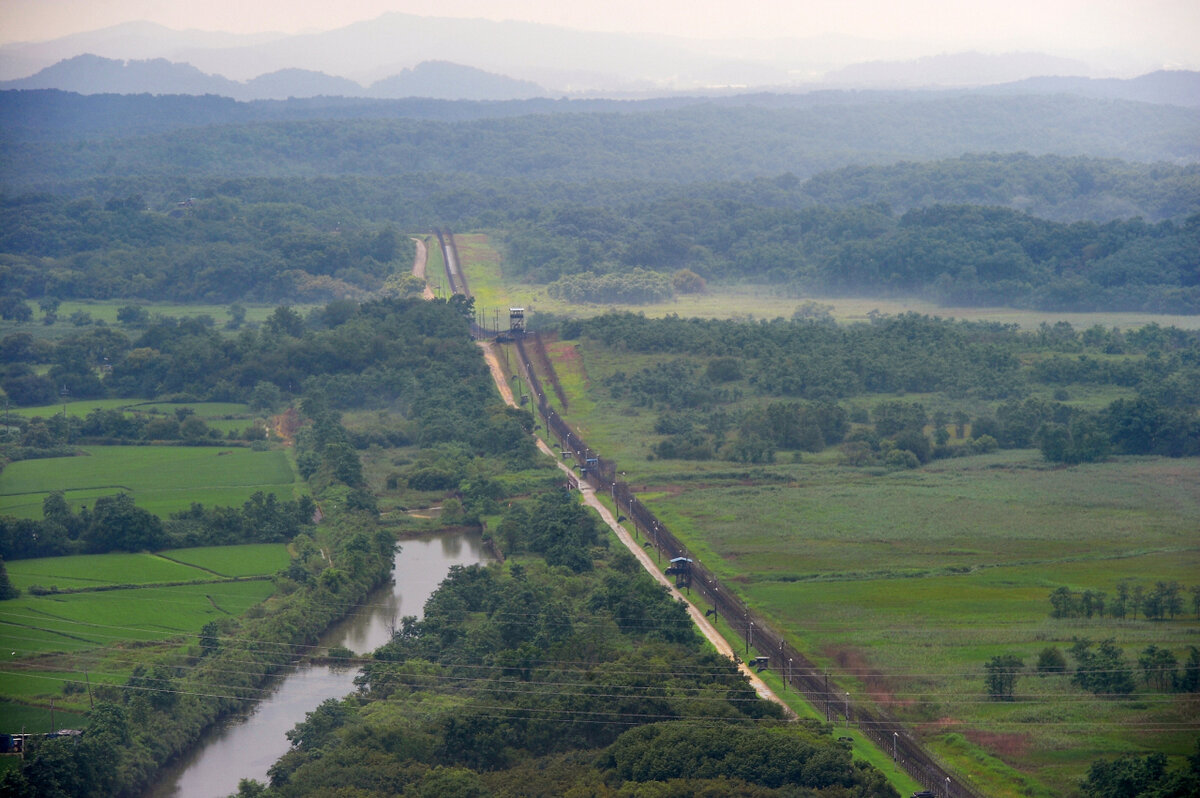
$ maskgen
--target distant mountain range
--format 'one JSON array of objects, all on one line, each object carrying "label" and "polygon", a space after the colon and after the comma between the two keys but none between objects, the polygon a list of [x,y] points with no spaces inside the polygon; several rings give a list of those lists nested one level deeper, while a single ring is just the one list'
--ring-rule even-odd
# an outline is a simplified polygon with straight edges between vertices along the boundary
[{"label": "distant mountain range", "polygon": [[[535,83],[443,61],[427,61],[364,86],[354,81],[313,70],[290,68],[261,75],[243,82],[205,73],[190,64],[171,62],[165,59],[120,60],[88,54],[66,59],[27,78],[0,82],[0,90],[30,90],[53,89],[81,94],[215,95],[241,101],[319,98],[399,99],[422,98],[445,100],[508,101],[547,97],[550,93]],[[806,91],[827,101],[845,102],[875,94],[914,90],[896,87],[908,84],[939,92],[950,90],[1003,94],[1069,94],[1200,108],[1200,72],[1160,71],[1130,79],[1101,79],[1081,77],[1037,77],[977,87],[930,87],[928,79],[936,70],[933,61],[960,65],[959,74],[966,74],[972,62],[997,78],[1014,73],[1013,65],[968,54],[961,57],[947,56],[904,64],[891,63],[865,64],[839,71],[826,83]],[[845,90],[846,84],[874,86],[873,91]],[[705,92],[714,96],[740,93],[735,88]],[[771,87],[777,92],[796,93],[800,87]]]},{"label": "distant mountain range", "polygon": [[244,82],[204,73],[192,65],[159,59],[125,61],[86,54],[64,60],[24,79],[0,82],[0,90],[58,89],[83,94],[153,94],[216,95],[242,100],[305,98],[327,96],[385,98],[423,97],[453,100],[500,100],[523,99],[544,95],[545,91],[535,84],[485,72],[476,68],[444,62],[425,62],[365,87],[348,79],[310,70],[291,68],[265,74]]},{"label": "distant mountain range", "polygon": [[[174,30],[146,22],[129,23],[43,42],[0,45],[0,81],[22,79],[85,54],[128,63],[164,59],[248,87],[264,75],[276,76],[240,97],[278,97],[292,88],[297,70],[350,80],[366,91],[382,81],[402,93],[435,78],[420,66],[431,61],[458,64],[525,83],[510,87],[513,96],[527,96],[535,84],[552,96],[646,97],[673,93],[767,88],[790,91],[819,87],[890,88],[976,86],[1043,76],[1103,77],[1147,72],[1157,66],[1099,53],[1084,60],[1040,53],[958,53],[931,55],[918,44],[829,35],[800,38],[771,38],[768,30],[761,39],[700,40],[661,35],[602,33],[535,23],[443,18],[391,13],[333,30],[306,34],[269,33],[249,35]],[[353,86],[331,83],[319,91],[353,90]],[[237,91],[237,86],[214,83],[223,92]],[[300,80],[302,94],[316,91]]]},{"label": "distant mountain range", "polygon": [[1038,53],[1012,53],[991,55],[974,52],[964,52],[931,56],[905,61],[875,61],[855,64],[827,73],[821,81],[826,84],[879,88],[903,88],[977,86],[1011,82],[1037,75],[1058,75],[1087,76],[1091,69],[1085,62]]}]

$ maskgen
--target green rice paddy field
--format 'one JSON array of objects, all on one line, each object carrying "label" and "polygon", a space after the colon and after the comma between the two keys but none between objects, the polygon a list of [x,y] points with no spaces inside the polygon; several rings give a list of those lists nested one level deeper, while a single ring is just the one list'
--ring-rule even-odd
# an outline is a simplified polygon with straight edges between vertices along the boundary
[{"label": "green rice paddy field", "polygon": [[[162,648],[188,640],[210,621],[239,616],[268,597],[275,588],[266,577],[287,566],[289,555],[283,544],[253,544],[240,546],[180,549],[156,553],[89,555],[16,561],[6,564],[13,583],[24,591],[21,596],[0,605],[0,649],[4,651],[0,668],[0,731],[49,730],[51,698],[56,708],[55,727],[82,726],[88,699],[83,686],[123,685],[134,667]],[[32,585],[84,592],[33,595],[29,590]],[[164,582],[192,582],[166,586]]]},{"label": "green rice paddy field", "polygon": [[285,452],[279,450],[257,451],[245,448],[166,446],[84,446],[82,456],[19,461],[8,465],[0,475],[0,514],[28,518],[40,518],[43,498],[53,490],[63,490],[70,505],[75,509],[100,497],[122,491],[130,493],[140,507],[162,516],[187,508],[192,504],[239,506],[257,491],[276,494],[282,499],[291,499],[297,484],[295,474]]}]

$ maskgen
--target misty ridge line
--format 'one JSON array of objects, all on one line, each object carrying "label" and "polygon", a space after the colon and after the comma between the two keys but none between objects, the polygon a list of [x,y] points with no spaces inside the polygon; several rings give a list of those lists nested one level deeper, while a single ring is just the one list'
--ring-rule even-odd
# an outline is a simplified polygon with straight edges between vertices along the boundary
[{"label": "misty ridge line", "polygon": [[[288,97],[339,96],[372,97],[427,96],[451,99],[514,99],[532,96],[661,96],[680,92],[799,91],[834,88],[909,88],[972,87],[1010,83],[1036,77],[1127,78],[1160,68],[1161,63],[1093,63],[1041,52],[928,52],[913,44],[828,35],[800,39],[702,40],[651,34],[598,33],[536,23],[422,17],[395,13],[321,33],[242,35],[177,31],[148,23],[132,23],[37,43],[0,45],[0,86],[7,89],[54,88],[92,93],[215,93],[240,99],[284,99]],[[63,82],[84,64],[108,77],[107,87]],[[161,75],[170,67],[176,72],[171,80]],[[125,69],[125,85],[114,76]]]}]

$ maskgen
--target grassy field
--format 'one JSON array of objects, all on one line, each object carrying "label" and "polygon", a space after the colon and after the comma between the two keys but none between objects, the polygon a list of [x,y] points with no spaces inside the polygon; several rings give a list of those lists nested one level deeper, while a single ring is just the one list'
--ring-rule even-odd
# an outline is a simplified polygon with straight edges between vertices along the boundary
[{"label": "grassy field", "polygon": [[[1161,695],[1142,688],[1127,700],[1098,699],[1059,678],[1022,677],[1016,702],[993,703],[985,696],[983,664],[993,655],[1017,653],[1031,670],[1039,651],[1052,644],[1067,652],[1075,637],[1116,638],[1131,663],[1148,644],[1168,648],[1184,659],[1200,628],[1190,611],[1170,622],[1049,619],[1049,593],[1058,586],[1105,591],[1111,599],[1123,578],[1150,588],[1158,580],[1194,585],[1200,572],[1200,461],[1134,457],[1074,468],[1049,468],[1036,451],[1018,450],[937,462],[921,470],[896,472],[843,468],[819,461],[761,467],[620,459],[643,499],[702,562],[774,623],[857,700],[883,704],[910,722],[946,761],[980,781],[989,795],[1061,795],[1097,756],[1112,752],[1162,750],[1179,756],[1193,751],[1194,703],[1187,695]],[[630,432],[631,418],[605,416],[602,409],[581,424],[615,442]]]},{"label": "grassy field", "polygon": [[25,595],[5,602],[0,612],[3,623],[0,645],[24,654],[54,651],[75,651],[109,644],[116,640],[158,641],[181,634],[197,632],[206,622],[222,617],[236,616],[265,599],[274,590],[271,581],[262,580],[162,587],[150,587],[46,596]]},{"label": "grassy field", "polygon": [[243,448],[152,446],[84,447],[85,456],[20,461],[8,465],[0,475],[0,514],[39,519],[43,499],[53,489],[63,490],[69,503],[74,507],[120,491],[130,492],[139,506],[164,517],[197,501],[207,506],[241,506],[256,490],[276,494],[282,499],[292,499],[296,483],[293,468],[285,453],[279,450],[259,451]]},{"label": "grassy field", "polygon": [[508,308],[521,305],[521,300],[515,299],[503,278],[501,258],[486,234],[456,234],[455,238],[460,260],[470,266],[467,276],[481,325],[489,329],[508,328]]}]

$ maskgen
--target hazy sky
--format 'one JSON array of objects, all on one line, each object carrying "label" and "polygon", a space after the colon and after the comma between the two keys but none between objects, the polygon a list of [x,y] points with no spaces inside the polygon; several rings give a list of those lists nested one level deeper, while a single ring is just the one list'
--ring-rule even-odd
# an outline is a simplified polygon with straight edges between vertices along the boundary
[{"label": "hazy sky", "polygon": [[948,50],[972,48],[1009,49],[1034,48],[1064,52],[1113,48],[1162,58],[1200,62],[1200,0],[792,0],[0,0],[0,41],[38,41],[135,20],[148,20],[174,28],[240,32],[327,30],[395,11],[423,15],[532,21],[593,30],[671,33],[691,37],[797,37],[830,32],[890,40],[915,40]]}]

